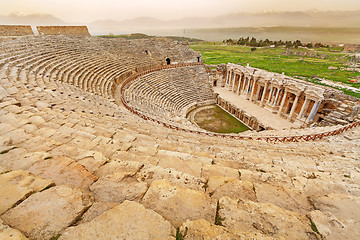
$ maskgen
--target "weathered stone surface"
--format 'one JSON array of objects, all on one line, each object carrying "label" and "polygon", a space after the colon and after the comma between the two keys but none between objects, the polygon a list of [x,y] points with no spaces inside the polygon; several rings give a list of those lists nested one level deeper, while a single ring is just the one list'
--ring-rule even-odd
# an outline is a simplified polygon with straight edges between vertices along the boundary
[{"label": "weathered stone surface", "polygon": [[9,170],[9,169],[5,167],[0,165],[0,174],[2,174],[10,171]]},{"label": "weathered stone surface", "polygon": [[57,234],[65,228],[73,223],[92,203],[92,198],[88,193],[84,192],[77,188],[72,188],[65,186],[56,186],[42,192],[34,194],[17,206],[4,214],[2,218],[8,225],[21,231],[30,239],[42,240],[48,239]]},{"label": "weathered stone surface", "polygon": [[85,167],[77,163],[73,160],[69,158],[61,156],[52,158],[41,160],[32,165],[28,170],[33,173],[40,176],[51,179],[58,185],[69,185],[75,187],[84,188],[88,188],[93,182],[97,180],[97,177],[92,174],[85,169]]},{"label": "weathered stone surface", "polygon": [[239,232],[254,232],[263,234],[278,239],[319,239],[319,236],[311,229],[310,220],[303,215],[297,213],[282,209],[274,205],[267,203],[260,203],[244,200],[235,200],[228,197],[224,197],[219,200],[220,211],[219,209],[219,217],[223,225],[231,231],[237,234]]},{"label": "weathered stone surface", "polygon": [[311,207],[307,198],[307,197],[300,192],[293,189],[289,189],[285,187],[274,186],[270,184],[255,184],[255,189],[258,202],[271,203],[287,210],[294,211],[305,214],[309,211]]},{"label": "weathered stone surface", "polygon": [[150,183],[156,180],[164,179],[174,185],[181,186],[181,187],[194,189],[200,191],[205,191],[206,180],[202,178],[197,178],[188,174],[178,171],[172,169],[168,169],[157,166],[146,165],[138,172],[137,176],[143,181]]},{"label": "weathered stone surface", "polygon": [[[16,153],[17,157],[12,157],[11,161],[10,162],[7,158],[3,158],[7,160],[1,161],[0,159],[0,163],[9,168],[13,170],[20,169],[28,169],[31,165],[40,160],[50,157],[50,155],[48,153],[44,152],[30,152],[32,153],[17,154]],[[16,149],[12,151],[16,151],[19,149]]]},{"label": "weathered stone surface", "polygon": [[131,173],[119,172],[108,176],[101,178],[90,187],[90,189],[94,195],[96,201],[107,202],[114,202],[121,203],[126,200],[135,201],[140,201],[144,195],[148,188],[148,184],[145,182],[141,182],[136,179]]},{"label": "weathered stone surface", "polygon": [[71,227],[64,231],[59,240],[71,240],[75,239],[79,240],[98,239],[131,239],[133,240],[156,239],[160,240],[165,239],[174,239],[174,229],[168,221],[155,212],[144,208],[144,206],[138,203],[129,201],[125,201],[125,202],[111,209],[87,223],[81,224],[75,227]]},{"label": "weathered stone surface", "polygon": [[257,199],[255,192],[254,187],[252,183],[247,181],[241,181],[237,179],[228,178],[219,176],[209,177],[207,192],[211,195],[212,198],[218,199],[224,196],[227,196],[234,199],[246,199],[254,201],[258,200]]},{"label": "weathered stone surface", "polygon": [[152,209],[161,215],[170,222],[173,226],[178,227],[188,219],[193,220],[203,218],[209,221],[213,221],[216,213],[216,202],[210,198],[207,194],[199,191],[184,188],[172,185],[165,180],[157,180],[153,182],[142,200],[142,204],[146,207]]},{"label": "weathered stone surface", "polygon": [[313,199],[315,207],[323,213],[319,213],[318,211],[310,213],[312,219],[317,226],[319,225],[318,229],[320,233],[325,235],[330,239],[357,239],[360,235],[360,218],[359,214],[360,210],[360,198],[355,196],[348,195],[342,194],[330,194],[325,196],[317,197]]},{"label": "weathered stone surface", "polygon": [[100,167],[95,173],[95,175],[99,177],[103,177],[109,175],[111,175],[117,172],[127,172],[133,174],[134,174],[140,170],[144,165],[142,163],[130,161],[114,160],[112,160],[112,161]]},{"label": "weathered stone surface", "polygon": [[76,225],[83,223],[88,222],[101,215],[110,209],[120,204],[116,203],[108,202],[96,202],[83,214],[81,221]]},{"label": "weathered stone surface", "polygon": [[241,233],[235,234],[230,231],[224,227],[209,223],[209,222],[203,219],[193,221],[187,220],[180,228],[180,232],[182,235],[184,240],[235,240],[239,239],[244,240],[270,240],[275,239],[259,233]]},{"label": "weathered stone surface", "polygon": [[33,175],[28,172],[24,171],[14,171],[6,173],[0,175],[0,215],[6,211],[17,203],[23,200],[34,192],[40,191],[53,184],[52,180],[46,180],[39,177]]},{"label": "weathered stone surface", "polygon": [[89,151],[82,154],[77,158],[77,162],[85,167],[89,172],[93,173],[101,166],[106,163],[107,159],[101,152],[93,151]]},{"label": "weathered stone surface", "polygon": [[183,160],[176,157],[165,157],[167,158],[162,157],[157,165],[166,168],[170,168],[174,169],[178,171],[181,171],[190,175],[197,177],[201,177],[202,168],[203,164],[200,162],[189,160]]},{"label": "weathered stone surface", "polygon": [[220,176],[227,177],[235,179],[238,179],[240,176],[239,171],[235,169],[221,166],[215,165],[204,165],[204,167],[202,171],[202,177],[207,178],[211,176]]},{"label": "weathered stone surface", "polygon": [[8,226],[0,219],[0,239],[3,240],[26,240],[27,238],[19,231],[15,229],[11,228]]}]

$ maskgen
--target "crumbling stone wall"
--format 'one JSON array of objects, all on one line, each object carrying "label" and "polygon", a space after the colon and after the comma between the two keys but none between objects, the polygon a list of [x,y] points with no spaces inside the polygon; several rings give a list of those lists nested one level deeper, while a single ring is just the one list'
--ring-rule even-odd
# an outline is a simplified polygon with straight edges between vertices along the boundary
[{"label": "crumbling stone wall", "polygon": [[0,25],[0,36],[19,36],[30,35],[34,35],[34,34],[30,25]]},{"label": "crumbling stone wall", "polygon": [[360,44],[345,44],[344,47],[344,51],[351,52],[360,52]]},{"label": "crumbling stone wall", "polygon": [[37,26],[37,29],[39,33],[39,35],[59,35],[78,36],[91,36],[88,30],[87,26]]}]

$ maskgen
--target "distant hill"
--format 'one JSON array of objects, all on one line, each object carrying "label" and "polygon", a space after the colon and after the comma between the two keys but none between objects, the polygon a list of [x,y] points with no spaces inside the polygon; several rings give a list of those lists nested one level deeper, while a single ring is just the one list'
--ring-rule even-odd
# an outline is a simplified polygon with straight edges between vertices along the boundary
[{"label": "distant hill", "polygon": [[143,17],[121,21],[108,20],[91,22],[89,26],[96,30],[105,29],[114,31],[119,30],[127,31],[131,29],[139,30],[161,28],[223,28],[246,27],[267,27],[284,26],[307,27],[324,27],[339,28],[343,27],[350,28],[360,28],[360,10],[355,11],[327,11],[321,12],[317,11],[299,12],[275,12],[253,13],[239,13],[207,18],[186,18],[175,20],[171,20],[167,21],[149,17]]},{"label": "distant hill", "polygon": [[17,13],[13,13],[9,15],[0,15],[0,24],[7,25],[57,25],[61,25],[65,24],[65,22],[58,18],[57,18],[50,14],[32,14],[26,15]]}]

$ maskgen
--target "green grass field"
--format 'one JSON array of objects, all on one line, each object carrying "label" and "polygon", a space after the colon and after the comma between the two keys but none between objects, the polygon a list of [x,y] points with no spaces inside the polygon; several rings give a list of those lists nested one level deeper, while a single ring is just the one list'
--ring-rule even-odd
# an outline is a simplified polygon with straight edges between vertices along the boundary
[{"label": "green grass field", "polygon": [[[360,88],[360,83],[349,83],[350,80],[360,75],[358,72],[353,72],[337,70],[328,70],[328,66],[337,67],[348,67],[345,64],[350,62],[350,58],[347,53],[325,48],[311,50],[302,48],[290,50],[300,52],[317,52],[320,56],[316,57],[287,55],[282,54],[286,51],[285,47],[271,48],[257,48],[257,50],[252,52],[251,47],[243,46],[223,45],[223,43],[215,42],[204,42],[190,45],[192,49],[201,53],[206,64],[234,63],[243,65],[250,64],[250,66],[259,68],[274,72],[280,73],[284,72],[286,75],[294,77],[303,77],[307,80],[316,83],[314,79],[316,77],[328,79],[333,81],[345,83],[353,87]],[[351,92],[345,90],[344,93],[360,98],[360,94]]]},{"label": "green grass field", "polygon": [[249,130],[249,128],[235,118],[219,107],[214,105],[210,108],[204,109],[195,114],[195,122],[202,128],[209,131],[217,133],[238,133],[243,132]]}]

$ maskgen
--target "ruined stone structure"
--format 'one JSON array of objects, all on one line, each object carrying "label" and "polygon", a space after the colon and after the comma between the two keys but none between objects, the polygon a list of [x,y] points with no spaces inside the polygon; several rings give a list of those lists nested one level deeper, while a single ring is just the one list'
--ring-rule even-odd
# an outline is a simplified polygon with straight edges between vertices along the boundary
[{"label": "ruined stone structure", "polygon": [[[354,121],[357,117],[359,112],[358,110],[359,99],[348,97],[339,91],[328,88],[315,85],[311,83],[286,76],[282,74],[272,73],[262,70],[250,67],[244,67],[240,65],[228,64],[225,83],[225,88],[239,95],[244,95],[248,100],[269,110],[276,114],[293,122],[295,121],[305,124],[322,122],[322,124],[347,124]],[[347,98],[351,101],[341,102],[343,98]],[[337,97],[337,100],[332,99]],[[330,104],[335,102],[337,104]]]},{"label": "ruined stone structure", "polygon": [[30,25],[0,25],[0,36],[19,36],[34,35],[33,31]]},{"label": "ruined stone structure", "polygon": [[87,26],[37,26],[37,29],[39,33],[39,35],[57,35],[76,36],[90,36]]},{"label": "ruined stone structure", "polygon": [[360,52],[360,44],[345,44],[344,47],[344,51],[351,52]]},{"label": "ruined stone structure", "polygon": [[[281,131],[269,130],[242,136],[214,134],[193,130],[185,125],[177,127],[164,116],[160,106],[168,106],[165,112],[174,112],[191,108],[193,103],[208,99],[212,90],[206,89],[204,66],[196,60],[200,53],[192,51],[188,46],[161,39],[133,40],[62,36],[28,36],[14,38],[2,37],[0,43],[0,239],[60,240],[115,239],[143,240],[148,239],[186,239],[357,239],[360,234],[360,177],[358,169],[359,161],[360,129],[357,124],[296,129]],[[142,96],[158,108],[139,106],[142,102],[136,95]],[[262,104],[271,106],[273,95],[267,93]],[[276,139],[276,141],[250,141],[245,139]],[[171,91],[178,91],[181,96],[177,99]],[[294,92],[295,86],[289,88],[288,97]],[[287,116],[285,103],[281,115]],[[301,104],[301,97],[307,89],[300,94],[297,106]],[[314,94],[307,95],[309,104]],[[256,99],[257,91],[253,92],[252,99]],[[292,118],[298,117],[295,109]],[[323,102],[328,98],[325,91]],[[269,82],[268,88],[276,86]],[[172,60],[168,66],[166,59]],[[246,91],[251,96],[251,88]]]}]

